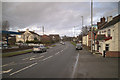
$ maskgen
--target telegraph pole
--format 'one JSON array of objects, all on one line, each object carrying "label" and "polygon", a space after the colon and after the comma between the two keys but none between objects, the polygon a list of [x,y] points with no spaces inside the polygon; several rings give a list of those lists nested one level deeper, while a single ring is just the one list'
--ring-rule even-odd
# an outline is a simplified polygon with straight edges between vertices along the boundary
[{"label": "telegraph pole", "polygon": [[92,28],[93,24],[92,26],[93,20],[93,0],[91,0],[91,53],[92,51],[92,43],[93,43],[92,39],[93,35],[92,36],[93,32],[92,34]]},{"label": "telegraph pole", "polygon": [[75,25],[74,27],[74,38],[75,36]]},{"label": "telegraph pole", "polygon": [[43,36],[44,34],[44,26],[42,26]]},{"label": "telegraph pole", "polygon": [[82,20],[82,44],[83,42],[83,16],[81,16]]}]

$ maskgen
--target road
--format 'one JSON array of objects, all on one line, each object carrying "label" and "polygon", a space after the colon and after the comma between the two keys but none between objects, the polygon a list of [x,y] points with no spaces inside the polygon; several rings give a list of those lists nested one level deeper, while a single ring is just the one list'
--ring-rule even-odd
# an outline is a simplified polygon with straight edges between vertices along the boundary
[{"label": "road", "polygon": [[3,78],[73,78],[75,74],[79,54],[78,54],[79,52],[75,50],[75,46],[70,43],[71,42],[66,42],[65,45],[62,45],[58,43],[57,42],[56,46],[51,48],[46,51],[48,52],[40,53],[31,53],[33,52],[26,54],[20,55],[12,57],[4,58],[3,61],[3,65],[1,66],[3,70]]}]

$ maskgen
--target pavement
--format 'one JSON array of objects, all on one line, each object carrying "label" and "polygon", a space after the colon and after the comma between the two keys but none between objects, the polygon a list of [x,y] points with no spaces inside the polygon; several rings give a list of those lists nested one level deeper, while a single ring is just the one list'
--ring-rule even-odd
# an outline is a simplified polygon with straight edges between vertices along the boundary
[{"label": "pavement", "polygon": [[55,47],[51,47],[51,48],[46,51],[48,52],[40,53],[32,53],[15,56],[11,57],[3,58],[2,62],[2,66],[0,66],[3,70],[0,74],[2,74],[3,78],[117,78],[118,76],[118,59],[116,58],[103,58],[102,56],[94,54],[92,54],[86,50],[85,49],[76,51],[75,46],[73,45],[69,42],[65,42],[65,45],[64,45],[57,43]]},{"label": "pavement", "polygon": [[118,59],[120,58],[104,58],[99,54],[93,54],[87,50],[85,49],[79,52],[79,57],[78,64],[75,77],[78,78],[118,78],[119,74],[118,76]]}]

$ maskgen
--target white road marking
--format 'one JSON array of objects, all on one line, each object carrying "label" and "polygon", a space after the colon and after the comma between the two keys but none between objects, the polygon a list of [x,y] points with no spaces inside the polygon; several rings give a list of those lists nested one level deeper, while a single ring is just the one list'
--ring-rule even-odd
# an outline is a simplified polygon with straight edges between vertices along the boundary
[{"label": "white road marking", "polygon": [[44,59],[43,60],[43,61],[48,59],[54,56],[50,56]]},{"label": "white road marking", "polygon": [[10,69],[6,71],[1,71],[0,74],[8,73],[14,69]]},{"label": "white road marking", "polygon": [[1,66],[0,67],[4,67],[9,65],[14,64],[14,62],[10,62],[12,63],[5,64]]},{"label": "white road marking", "polygon": [[21,60],[26,60],[34,57],[36,56],[30,56],[32,57],[28,57]]},{"label": "white road marking", "polygon": [[76,58],[76,61],[73,69],[72,78],[74,78],[77,66],[79,58],[79,52]]},{"label": "white road marking", "polygon": [[30,58],[30,60],[39,59],[45,56],[41,56],[37,58]]},{"label": "white road marking", "polygon": [[54,54],[56,55],[60,53],[61,52],[57,52],[57,53]]},{"label": "white road marking", "polygon": [[10,76],[20,72],[24,70],[33,66],[37,64],[38,63],[33,63],[35,64],[32,64],[28,66],[17,71],[10,74]]},{"label": "white road marking", "polygon": [[63,50],[60,51],[63,52]]}]

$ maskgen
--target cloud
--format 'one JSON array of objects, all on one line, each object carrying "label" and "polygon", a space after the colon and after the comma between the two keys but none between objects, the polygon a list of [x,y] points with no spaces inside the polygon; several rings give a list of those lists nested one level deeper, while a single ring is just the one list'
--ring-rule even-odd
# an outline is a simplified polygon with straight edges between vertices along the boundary
[{"label": "cloud", "polygon": [[[61,35],[74,35],[72,30],[74,26],[78,25],[79,29],[81,29],[81,16],[84,16],[84,25],[90,25],[90,3],[88,2],[3,2],[2,9],[3,9],[2,12],[3,16],[2,19],[4,20],[8,20],[10,24],[10,29],[16,31],[19,29],[21,30],[25,30],[27,28],[31,29],[29,30],[34,30],[38,33],[41,34],[42,32],[41,27],[44,26],[45,28],[45,32],[46,34],[57,33]],[[115,13],[118,12],[113,10],[117,9],[117,3],[109,2],[100,3],[102,2],[97,2],[95,3],[94,4],[94,23],[96,23],[102,15],[103,16],[107,16],[106,13],[113,11],[114,14],[111,15],[117,14]],[[76,34],[79,34],[80,30],[76,30]]]}]

